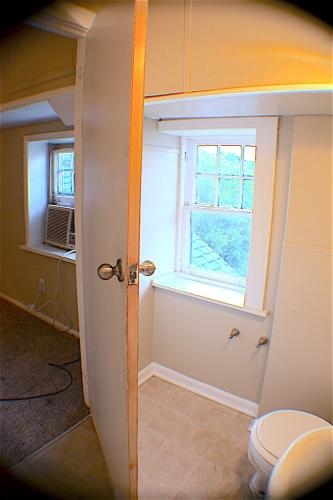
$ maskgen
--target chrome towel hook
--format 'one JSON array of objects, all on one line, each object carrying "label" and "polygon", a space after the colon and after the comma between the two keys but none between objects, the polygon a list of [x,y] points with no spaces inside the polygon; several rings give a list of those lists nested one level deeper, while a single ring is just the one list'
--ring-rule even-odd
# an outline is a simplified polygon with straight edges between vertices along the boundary
[{"label": "chrome towel hook", "polygon": [[261,336],[258,341],[256,345],[256,348],[259,348],[264,345],[268,343],[268,338],[265,336]]},{"label": "chrome towel hook", "polygon": [[228,337],[229,339],[233,339],[232,338],[239,335],[240,333],[239,329],[235,328],[233,328],[230,333]]}]

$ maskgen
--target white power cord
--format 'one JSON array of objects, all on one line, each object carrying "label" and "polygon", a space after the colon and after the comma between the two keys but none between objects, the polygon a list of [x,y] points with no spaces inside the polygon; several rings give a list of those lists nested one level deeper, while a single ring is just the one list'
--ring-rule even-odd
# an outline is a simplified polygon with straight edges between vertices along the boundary
[{"label": "white power cord", "polygon": [[[49,304],[53,304],[53,325],[56,330],[62,332],[66,332],[72,329],[73,325],[73,321],[64,313],[64,305],[62,299],[59,303],[58,297],[60,288],[61,275],[60,277],[61,262],[63,262],[63,258],[70,254],[75,252],[74,248],[73,250],[68,251],[61,255],[57,262],[57,278],[55,290],[52,301],[51,299],[43,303],[41,306],[37,307],[38,300],[43,293],[39,290],[35,299],[33,303],[30,307],[37,312],[39,312]],[[60,329],[56,326],[57,318],[62,318],[65,322],[70,323],[68,327],[64,329]]]}]

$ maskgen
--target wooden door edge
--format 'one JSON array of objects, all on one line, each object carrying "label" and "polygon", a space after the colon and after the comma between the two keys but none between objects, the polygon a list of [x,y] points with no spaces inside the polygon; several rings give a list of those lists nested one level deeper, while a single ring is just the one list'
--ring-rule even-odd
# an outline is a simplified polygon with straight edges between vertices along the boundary
[{"label": "wooden door edge", "polygon": [[[129,172],[128,185],[128,260],[127,264],[138,263],[140,246],[140,215],[141,193],[141,176],[143,125],[144,93],[145,58],[148,6],[147,0],[135,0],[134,13],[133,45],[132,60],[132,78],[130,116]],[[138,498],[138,455],[137,446],[138,424],[138,326],[139,304],[139,285],[132,285],[127,287],[127,369],[128,391],[128,444],[129,466],[129,498],[134,500]]]}]

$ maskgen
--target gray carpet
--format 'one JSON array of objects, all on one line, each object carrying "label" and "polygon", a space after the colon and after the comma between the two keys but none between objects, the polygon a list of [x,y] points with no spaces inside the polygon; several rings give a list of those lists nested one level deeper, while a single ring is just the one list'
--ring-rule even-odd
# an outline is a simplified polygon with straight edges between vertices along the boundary
[{"label": "gray carpet", "polygon": [[[0,466],[7,469],[18,463],[83,419],[89,414],[89,410],[84,403],[82,385],[81,370],[80,357],[79,340],[70,334],[58,331],[48,324],[0,298],[0,399],[24,398],[62,391],[57,394],[25,400],[0,402]],[[49,363],[63,365],[63,368],[51,367]],[[61,390],[69,386],[65,391]]]}]

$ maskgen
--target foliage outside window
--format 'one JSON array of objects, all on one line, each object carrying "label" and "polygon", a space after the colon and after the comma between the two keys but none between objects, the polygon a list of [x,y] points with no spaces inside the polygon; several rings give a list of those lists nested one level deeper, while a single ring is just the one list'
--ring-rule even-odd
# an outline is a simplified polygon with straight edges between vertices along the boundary
[{"label": "foliage outside window", "polygon": [[199,278],[212,281],[234,290],[245,291],[250,251],[256,158],[255,136],[247,138],[226,137],[187,140],[186,183],[186,192],[183,209],[183,224],[184,240],[181,271]]}]

